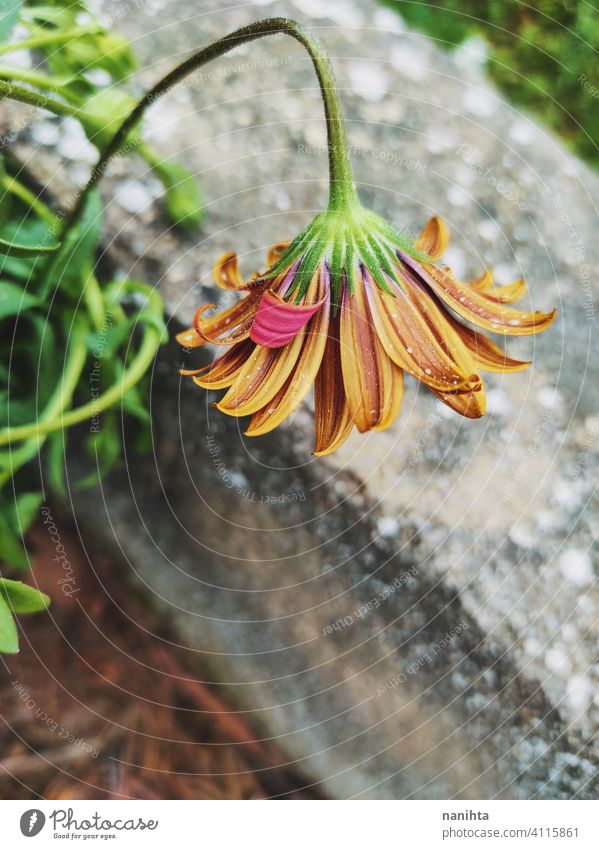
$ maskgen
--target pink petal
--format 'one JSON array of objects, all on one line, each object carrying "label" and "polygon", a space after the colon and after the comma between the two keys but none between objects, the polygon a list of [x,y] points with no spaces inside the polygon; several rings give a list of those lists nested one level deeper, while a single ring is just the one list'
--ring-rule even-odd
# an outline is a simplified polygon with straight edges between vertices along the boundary
[{"label": "pink petal", "polygon": [[269,290],[262,297],[251,328],[250,337],[256,344],[270,348],[282,347],[291,341],[323,304],[325,299],[309,305],[297,305],[283,301],[277,294]]}]

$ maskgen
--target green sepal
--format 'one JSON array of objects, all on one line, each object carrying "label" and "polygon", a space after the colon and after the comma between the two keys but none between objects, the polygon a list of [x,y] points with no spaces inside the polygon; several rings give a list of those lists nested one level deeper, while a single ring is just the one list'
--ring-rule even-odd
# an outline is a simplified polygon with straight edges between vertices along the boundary
[{"label": "green sepal", "polygon": [[363,260],[368,270],[379,287],[389,295],[394,294],[381,271],[377,259],[370,249],[367,237],[362,236],[357,239],[357,244],[360,255]]},{"label": "green sepal", "polygon": [[290,266],[300,255],[310,241],[312,236],[312,231],[314,230],[316,219],[313,219],[305,230],[295,237],[276,263],[267,272],[261,279],[270,279],[276,277]]},{"label": "green sepal", "polygon": [[306,253],[295,275],[292,285],[287,294],[295,296],[295,303],[299,303],[306,293],[311,281],[324,253],[324,248],[321,241],[314,241]]}]

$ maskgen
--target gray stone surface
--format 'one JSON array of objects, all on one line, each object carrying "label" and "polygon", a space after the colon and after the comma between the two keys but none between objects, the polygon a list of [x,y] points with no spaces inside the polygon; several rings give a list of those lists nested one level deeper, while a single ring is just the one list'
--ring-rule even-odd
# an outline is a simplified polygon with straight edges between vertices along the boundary
[{"label": "gray stone surface", "polygon": [[[353,436],[338,453],[322,461],[310,456],[313,425],[309,403],[273,436],[249,441],[238,424],[211,409],[212,397],[179,383],[176,372],[182,357],[174,345],[162,353],[153,376],[155,455],[142,461],[132,455],[126,471],[77,503],[78,516],[128,557],[132,579],[145,585],[149,597],[268,738],[274,738],[307,777],[336,797],[596,797],[598,696],[597,481],[599,429],[595,270],[599,265],[596,207],[599,179],[483,80],[477,45],[467,46],[451,57],[421,35],[405,32],[400,19],[376,5],[354,2],[264,2],[223,10],[212,0],[194,8],[182,0],[152,0],[116,17],[117,3],[101,5],[148,65],[139,78],[148,85],[195,47],[260,16],[285,14],[308,22],[331,51],[346,107],[356,175],[364,201],[409,232],[417,232],[434,212],[447,218],[455,238],[446,258],[459,275],[472,276],[490,264],[501,283],[524,274],[534,309],[559,308],[559,321],[542,336],[508,342],[510,353],[534,357],[534,367],[519,375],[489,376],[489,415],[476,422],[461,420],[409,380],[400,420],[388,432]],[[277,36],[218,61],[152,108],[147,127],[157,147],[198,171],[210,214],[200,232],[186,236],[167,228],[154,180],[140,163],[119,161],[104,184],[109,211],[105,243],[124,272],[160,284],[176,327],[213,296],[209,268],[222,251],[236,248],[248,273],[261,265],[267,245],[294,235],[326,200],[325,136],[315,78],[298,44]]]}]

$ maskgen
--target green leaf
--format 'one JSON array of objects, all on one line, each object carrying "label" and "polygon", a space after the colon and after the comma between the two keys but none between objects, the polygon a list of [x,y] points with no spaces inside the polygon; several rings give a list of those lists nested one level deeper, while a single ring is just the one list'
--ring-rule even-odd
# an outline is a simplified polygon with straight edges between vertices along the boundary
[{"label": "green leaf", "polygon": [[89,334],[86,340],[86,345],[91,353],[101,350],[101,354],[103,358],[113,355],[124,341],[130,334],[137,320],[136,316],[131,316],[105,329]]},{"label": "green leaf", "polygon": [[[87,100],[83,111],[79,119],[89,140],[97,147],[101,148],[109,141],[125,119],[136,105],[137,101],[134,97],[114,86],[113,87],[101,90]],[[131,131],[128,137],[129,144],[138,145],[141,139],[141,130],[139,125]]]},{"label": "green leaf", "polygon": [[0,594],[0,652],[10,654],[18,653],[19,649],[17,628],[11,611],[4,597]]},{"label": "green leaf", "polygon": [[166,210],[172,222],[188,229],[194,229],[201,221],[204,214],[202,193],[197,178],[185,168],[177,163],[157,161],[153,166],[155,172],[166,188]]},{"label": "green leaf", "polygon": [[18,614],[38,612],[47,608],[50,603],[50,597],[44,593],[22,582],[4,578],[0,578],[0,597],[6,601],[13,612]]},{"label": "green leaf", "polygon": [[93,258],[100,239],[102,224],[102,204],[97,192],[91,192],[87,200],[86,206],[80,222],[69,234],[61,248],[54,258],[50,267],[44,277],[40,293],[42,298],[49,294],[53,286],[75,293],[80,291],[82,277],[86,266]]},{"label": "green leaf", "polygon": [[30,246],[22,244],[8,242],[0,238],[0,254],[20,258],[29,258],[52,253],[59,249],[60,244],[54,244],[46,246],[42,245]]},{"label": "green leaf", "polygon": [[107,71],[115,81],[122,80],[136,69],[136,63],[134,55],[128,42],[121,36],[115,33],[101,31],[97,33],[83,34],[64,45],[58,50],[50,46],[46,53],[49,65],[54,74],[61,75],[72,74],[83,74],[100,69]]},{"label": "green leaf", "polygon": [[135,385],[122,397],[122,408],[126,413],[135,417],[143,424],[147,425],[151,420],[149,412],[143,402],[140,390],[139,385]]},{"label": "green leaf", "polygon": [[22,544],[21,538],[17,536],[7,517],[5,510],[0,510],[0,557],[3,562],[16,569],[25,570],[29,568],[29,561]]},{"label": "green leaf", "polygon": [[28,292],[24,291],[22,288],[15,284],[3,281],[0,281],[0,319],[19,314],[39,304],[39,300]]},{"label": "green leaf", "polygon": [[20,9],[22,5],[22,0],[1,0],[0,5],[0,42],[4,43],[8,41],[11,35],[19,14]]},{"label": "green leaf", "polygon": [[52,490],[61,497],[66,497],[65,470],[65,433],[62,431],[58,431],[49,435],[46,445],[46,463],[48,482]]},{"label": "green leaf", "polygon": [[76,489],[82,489],[98,484],[119,459],[121,454],[121,433],[115,410],[108,410],[103,414],[98,432],[90,434],[86,442],[86,451],[95,463],[95,468],[90,474],[78,481]]},{"label": "green leaf", "polygon": [[[47,238],[48,232],[48,224],[42,221],[27,207],[11,195],[12,212],[3,224],[0,233],[0,237],[7,242],[25,243],[30,245],[43,244]],[[33,270],[42,259],[39,255],[34,257],[21,257],[5,255],[0,255],[0,266],[3,278],[11,278],[25,283],[31,280]]]},{"label": "green leaf", "polygon": [[20,533],[25,533],[38,516],[40,507],[43,501],[43,497],[41,492],[24,492],[15,497],[10,515],[11,524],[15,530]]},{"label": "green leaf", "polygon": [[0,559],[7,564],[17,569],[29,569],[29,561],[22,543],[22,536],[37,517],[42,500],[42,493],[32,492],[25,492],[14,497],[3,492],[0,502]]}]

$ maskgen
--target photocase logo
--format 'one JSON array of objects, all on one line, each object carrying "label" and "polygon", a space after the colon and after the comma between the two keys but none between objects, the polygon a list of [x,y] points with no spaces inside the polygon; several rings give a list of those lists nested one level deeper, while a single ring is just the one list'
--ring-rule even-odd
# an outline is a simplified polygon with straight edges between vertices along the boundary
[{"label": "photocase logo", "polygon": [[42,811],[38,809],[30,809],[22,814],[20,821],[20,828],[23,835],[28,837],[32,837],[38,835],[45,825],[46,817]]}]

